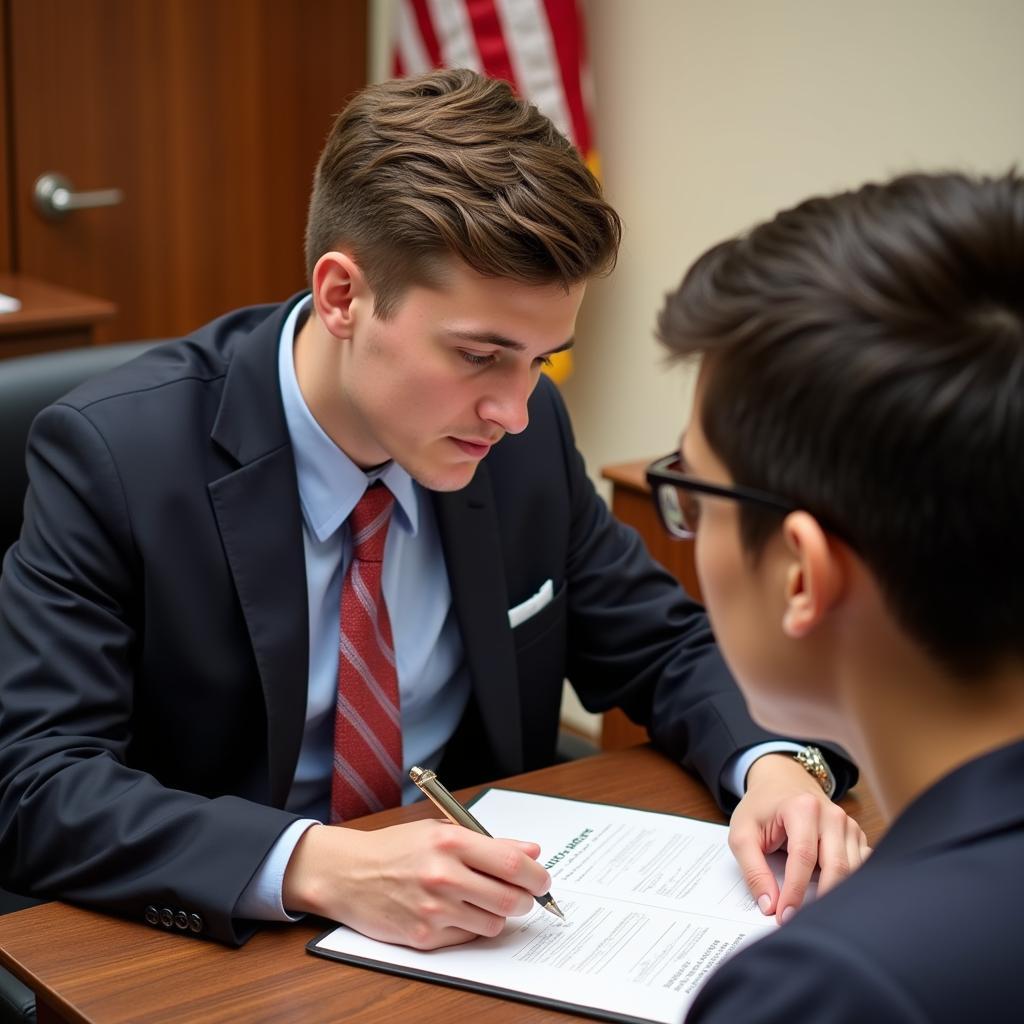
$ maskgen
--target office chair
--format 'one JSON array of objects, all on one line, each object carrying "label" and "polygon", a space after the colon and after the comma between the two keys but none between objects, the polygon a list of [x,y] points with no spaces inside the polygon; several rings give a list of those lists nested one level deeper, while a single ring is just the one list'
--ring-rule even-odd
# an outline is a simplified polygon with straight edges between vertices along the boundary
[{"label": "office chair", "polygon": [[[38,412],[90,377],[114,367],[141,353],[156,342],[151,341],[72,349],[0,361],[0,558],[20,534],[27,480],[24,455],[30,425]],[[0,1024],[30,1024],[36,1020],[35,1000],[31,991],[7,971],[0,969]],[[39,901],[0,890],[0,913],[9,913],[35,904]]]},{"label": "office chair", "polygon": [[0,523],[0,554],[5,553],[20,533],[27,479],[25,467],[25,446],[31,423],[38,412],[90,377],[115,367],[149,348],[154,342],[132,343],[69,349],[0,361]]}]

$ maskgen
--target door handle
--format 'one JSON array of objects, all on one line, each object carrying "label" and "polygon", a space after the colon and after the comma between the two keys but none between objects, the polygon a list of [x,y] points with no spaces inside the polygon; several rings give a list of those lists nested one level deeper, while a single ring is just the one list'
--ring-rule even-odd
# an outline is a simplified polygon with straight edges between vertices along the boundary
[{"label": "door handle", "polygon": [[116,188],[90,191],[77,192],[69,179],[59,173],[48,172],[36,179],[33,189],[33,198],[36,209],[45,218],[51,220],[60,220],[72,211],[100,207],[119,205],[124,197],[122,190]]}]

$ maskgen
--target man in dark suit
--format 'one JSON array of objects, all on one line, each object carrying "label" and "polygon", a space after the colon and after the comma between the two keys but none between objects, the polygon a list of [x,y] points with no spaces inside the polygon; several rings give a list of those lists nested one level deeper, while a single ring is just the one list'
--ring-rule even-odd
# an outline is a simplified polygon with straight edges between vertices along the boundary
[{"label": "man in dark suit", "polygon": [[[703,614],[646,555],[637,536],[614,522],[587,480],[559,394],[540,374],[547,359],[570,345],[586,281],[613,263],[620,224],[578,156],[547,120],[501,85],[461,71],[368,88],[339,116],[318,166],[306,239],[311,291],[277,306],[243,309],[79,389],[37,419],[27,452],[31,480],[22,539],[7,555],[0,584],[0,872],[9,887],[83,902],[181,932],[241,943],[255,923],[315,911],[383,939],[429,948],[495,932],[550,884],[532,842],[487,838],[431,820],[368,833],[331,826],[416,793],[406,775],[411,764],[433,767],[454,787],[551,763],[563,680],[568,675],[591,710],[624,707],[666,751],[700,774],[734,813],[733,845],[765,912],[785,916],[800,902],[819,849],[826,887],[864,856],[861,830],[828,800],[834,771],[840,793],[855,775],[843,758],[803,763],[816,755],[754,727],[716,650]],[[792,855],[781,892],[764,859],[788,838]]]},{"label": "man in dark suit", "polygon": [[1011,174],[997,179],[916,175],[803,204],[702,256],[667,303],[660,321],[661,336],[673,353],[704,356],[680,464],[651,470],[670,528],[695,532],[697,564],[711,620],[756,721],[832,738],[852,752],[893,824],[861,870],[770,936],[736,955],[706,982],[687,1019],[695,1024],[811,1020],[830,1023],[1020,1021],[1024,999],[1020,965],[1024,851],[1024,491],[1019,474],[1024,441],[1024,178]]}]

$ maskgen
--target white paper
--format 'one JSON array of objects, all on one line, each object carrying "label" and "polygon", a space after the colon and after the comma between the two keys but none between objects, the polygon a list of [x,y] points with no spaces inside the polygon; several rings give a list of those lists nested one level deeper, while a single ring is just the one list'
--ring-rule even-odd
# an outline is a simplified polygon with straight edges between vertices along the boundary
[{"label": "white paper", "polygon": [[21,308],[21,301],[15,297],[6,294],[0,293],[0,313],[18,312]]},{"label": "white paper", "polygon": [[740,948],[775,929],[774,921],[761,915],[728,848],[726,826],[665,814],[492,788],[472,805],[472,813],[494,835],[540,842],[541,860],[552,876],[551,893],[567,917],[564,924],[539,907],[525,917],[511,918],[500,936],[426,953],[377,942],[342,926],[317,941],[320,949],[503,990],[532,999],[550,1000],[634,1020],[678,1022],[711,970]]}]

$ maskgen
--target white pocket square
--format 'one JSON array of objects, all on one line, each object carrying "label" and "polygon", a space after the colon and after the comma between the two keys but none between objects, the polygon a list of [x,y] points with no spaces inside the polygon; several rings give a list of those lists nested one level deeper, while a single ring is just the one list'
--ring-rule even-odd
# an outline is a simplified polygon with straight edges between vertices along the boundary
[{"label": "white pocket square", "polygon": [[552,601],[554,593],[552,580],[548,579],[534,595],[508,611],[508,615],[510,627],[514,629],[522,623],[535,615]]}]

